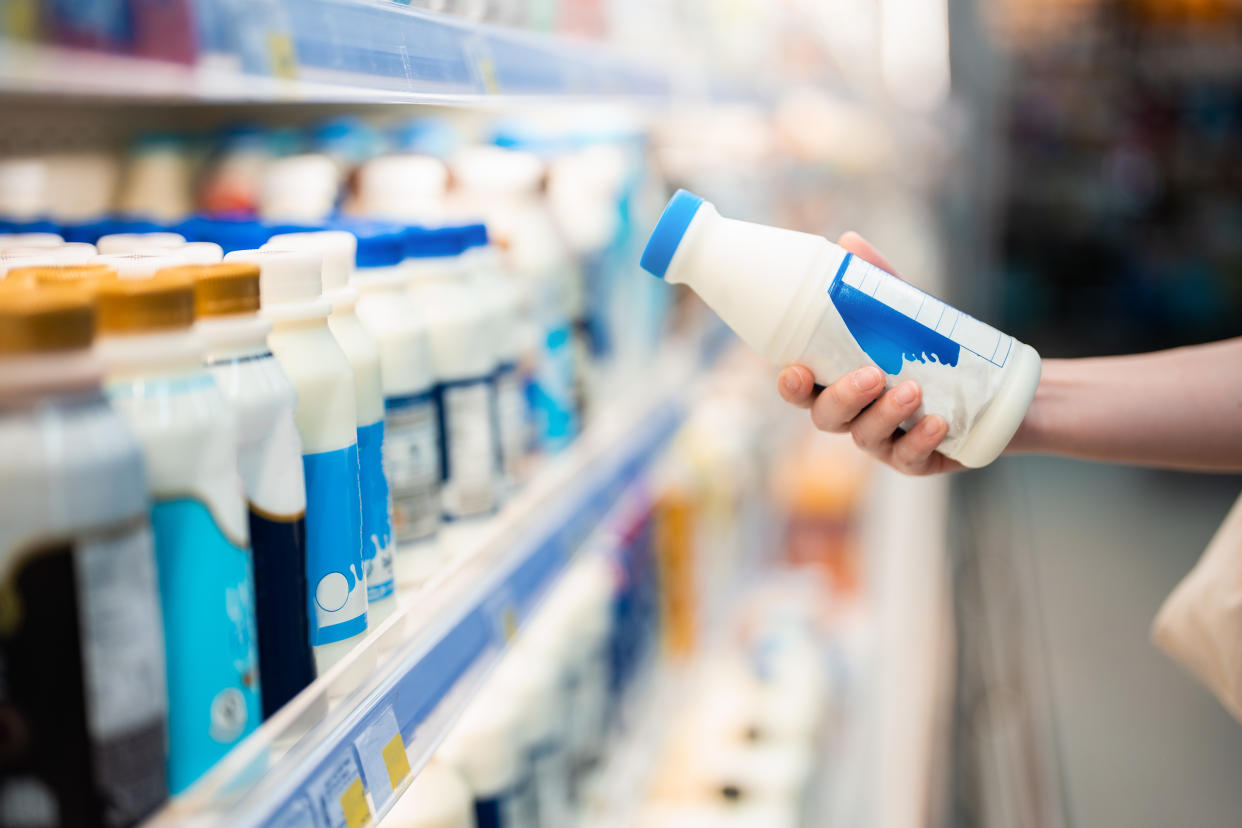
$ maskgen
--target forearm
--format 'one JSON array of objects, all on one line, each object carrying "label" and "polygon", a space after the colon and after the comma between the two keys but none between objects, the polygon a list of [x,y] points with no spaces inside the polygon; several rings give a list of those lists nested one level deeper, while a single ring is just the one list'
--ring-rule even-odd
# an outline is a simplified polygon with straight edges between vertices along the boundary
[{"label": "forearm", "polygon": [[1046,360],[1036,397],[1008,451],[1014,453],[1050,453],[1115,462],[1165,467],[1221,471],[1242,470],[1242,337],[1222,342],[1139,355],[1069,360]]}]

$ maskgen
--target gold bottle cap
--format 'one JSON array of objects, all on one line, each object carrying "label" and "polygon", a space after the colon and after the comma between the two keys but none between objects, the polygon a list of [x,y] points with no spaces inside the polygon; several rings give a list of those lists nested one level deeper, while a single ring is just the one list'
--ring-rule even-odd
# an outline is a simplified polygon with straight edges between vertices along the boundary
[{"label": "gold bottle cap", "polygon": [[28,285],[10,284],[6,281],[0,287],[0,354],[13,355],[84,349],[90,347],[95,331],[95,307],[90,293],[79,288],[60,286],[34,289]]},{"label": "gold bottle cap", "polygon": [[37,287],[66,286],[96,290],[102,282],[117,279],[116,270],[104,264],[81,264],[74,265],[40,266],[20,267],[9,271],[5,280]]},{"label": "gold bottle cap", "polygon": [[97,293],[99,331],[108,334],[133,334],[174,330],[191,327],[194,320],[194,305],[193,282],[186,276],[174,274],[148,278],[116,279],[100,284]]},{"label": "gold bottle cap", "polygon": [[168,275],[193,279],[195,312],[198,318],[226,316],[257,313],[260,306],[259,267],[253,263],[243,262],[223,262],[218,264],[194,265],[163,269],[156,276]]}]

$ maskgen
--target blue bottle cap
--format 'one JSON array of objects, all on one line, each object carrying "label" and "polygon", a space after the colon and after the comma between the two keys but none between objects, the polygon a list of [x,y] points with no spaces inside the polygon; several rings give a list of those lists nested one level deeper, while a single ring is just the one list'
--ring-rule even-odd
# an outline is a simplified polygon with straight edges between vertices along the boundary
[{"label": "blue bottle cap", "polygon": [[459,255],[466,249],[466,237],[462,227],[441,227],[435,228],[412,226],[405,229],[405,257],[414,259],[451,257]]},{"label": "blue bottle cap", "polygon": [[640,260],[641,267],[657,277],[663,279],[667,269],[685,233],[703,202],[701,198],[685,190],[678,190],[670,200],[651,234]]},{"label": "blue bottle cap", "polygon": [[259,221],[252,219],[194,217],[183,222],[174,229],[182,234],[189,241],[207,241],[219,244],[225,254],[238,250],[256,249],[265,244],[273,233],[269,228]]},{"label": "blue bottle cap", "polygon": [[402,225],[388,222],[351,219],[341,218],[332,223],[330,229],[345,230],[354,234],[357,239],[357,247],[355,263],[358,269],[398,266],[405,259],[405,236],[406,228]]},{"label": "blue bottle cap", "polygon": [[489,243],[489,235],[485,224],[479,223],[474,223],[462,226],[461,231],[463,235],[463,244],[466,249],[477,247],[486,247]]}]

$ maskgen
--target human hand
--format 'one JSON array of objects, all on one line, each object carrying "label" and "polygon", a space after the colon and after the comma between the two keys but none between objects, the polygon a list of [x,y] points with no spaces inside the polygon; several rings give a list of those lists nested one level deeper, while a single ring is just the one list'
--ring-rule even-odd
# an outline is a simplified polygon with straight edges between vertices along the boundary
[{"label": "human hand", "polygon": [[[960,470],[965,467],[935,450],[947,435],[948,423],[938,415],[926,415],[910,432],[903,432],[899,426],[916,411],[921,401],[921,388],[915,381],[906,381],[885,392],[885,378],[880,369],[871,365],[852,371],[821,390],[816,388],[813,373],[806,366],[794,365],[783,369],[778,378],[778,391],[787,402],[809,410],[812,421],[819,430],[834,433],[850,433],[858,447],[899,471],[912,475],[926,475]],[[851,231],[840,237],[839,245],[859,257],[891,273],[895,270],[876,249],[858,234]]]}]

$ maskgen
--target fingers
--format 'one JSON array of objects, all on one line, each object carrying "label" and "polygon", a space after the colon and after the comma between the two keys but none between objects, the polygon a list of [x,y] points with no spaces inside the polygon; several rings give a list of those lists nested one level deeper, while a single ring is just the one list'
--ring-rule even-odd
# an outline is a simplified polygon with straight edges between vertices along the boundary
[{"label": "fingers", "polygon": [[847,231],[839,238],[838,245],[857,256],[886,271],[895,274],[895,269],[879,251],[859,234],[853,231]]},{"label": "fingers", "polygon": [[948,426],[944,419],[936,415],[929,415],[921,420],[912,430],[893,441],[889,461],[892,466],[903,473],[915,475],[926,474],[936,471],[942,471],[947,459],[935,451],[947,434]]},{"label": "fingers", "polygon": [[847,430],[863,410],[881,394],[884,388],[884,374],[875,366],[867,366],[850,373],[828,386],[815,398],[811,408],[811,418],[816,427],[823,431],[840,432]]},{"label": "fingers", "polygon": [[916,382],[905,381],[883,395],[876,404],[858,416],[850,426],[850,432],[859,447],[882,460],[889,460],[895,433],[903,421],[912,416],[917,409],[921,399],[921,390]]},{"label": "fingers", "polygon": [[793,365],[782,370],[778,377],[778,391],[784,400],[800,408],[810,408],[815,398],[815,383],[813,375],[809,369],[800,365]]}]

